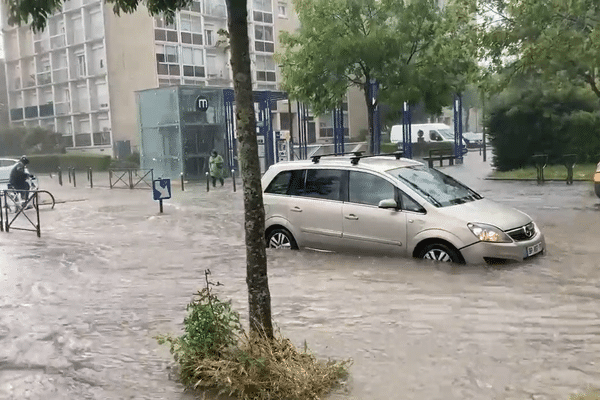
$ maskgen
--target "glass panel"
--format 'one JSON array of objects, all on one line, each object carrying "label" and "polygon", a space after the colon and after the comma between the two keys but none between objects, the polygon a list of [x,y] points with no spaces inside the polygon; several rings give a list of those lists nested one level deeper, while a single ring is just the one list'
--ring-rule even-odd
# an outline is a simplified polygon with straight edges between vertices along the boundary
[{"label": "glass panel", "polygon": [[191,33],[183,32],[181,34],[181,42],[184,43],[192,43],[192,37]]},{"label": "glass panel", "polygon": [[170,64],[169,67],[169,75],[180,75],[180,69],[179,65],[174,64]]},{"label": "glass panel", "polygon": [[196,45],[201,45],[203,44],[202,35],[200,34],[192,34],[192,43]]},{"label": "glass panel", "polygon": [[178,42],[178,36],[176,31],[167,31],[167,41],[172,42]]},{"label": "glass panel", "polygon": [[191,66],[184,65],[183,68],[183,75],[186,76],[194,76],[194,68],[195,67]]},{"label": "glass panel", "polygon": [[265,191],[265,193],[282,194],[286,194],[288,189],[289,184],[291,179],[292,173],[291,171],[284,171],[276,176],[271,182]]},{"label": "glass panel", "polygon": [[155,40],[162,41],[166,41],[166,31],[159,29],[155,29]]},{"label": "glass panel", "polygon": [[343,171],[339,170],[319,169],[307,169],[305,189],[303,194],[300,195],[304,196],[334,200],[340,200],[340,193]]},{"label": "glass panel", "polygon": [[382,178],[368,173],[358,172],[351,171],[349,179],[349,201],[355,203],[377,206],[381,200],[395,198],[394,194],[395,190],[393,185],[389,182]]},{"label": "glass panel", "polygon": [[165,64],[158,64],[157,67],[157,71],[159,75],[168,75],[168,66]]},{"label": "glass panel", "polygon": [[204,67],[199,66],[195,66],[197,67],[194,67],[195,75],[197,77],[204,77],[205,75],[205,71]]},{"label": "glass panel", "polygon": [[191,47],[182,47],[182,63],[185,64],[193,65],[194,63],[193,55],[193,51]]}]

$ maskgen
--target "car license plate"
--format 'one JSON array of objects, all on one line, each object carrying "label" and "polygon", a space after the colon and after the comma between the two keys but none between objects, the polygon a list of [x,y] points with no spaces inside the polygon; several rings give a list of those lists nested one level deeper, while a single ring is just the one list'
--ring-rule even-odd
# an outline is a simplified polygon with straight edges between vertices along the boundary
[{"label": "car license plate", "polygon": [[526,250],[527,252],[526,256],[529,257],[534,255],[542,251],[542,245],[541,243],[537,243],[537,244],[530,246],[528,246]]}]

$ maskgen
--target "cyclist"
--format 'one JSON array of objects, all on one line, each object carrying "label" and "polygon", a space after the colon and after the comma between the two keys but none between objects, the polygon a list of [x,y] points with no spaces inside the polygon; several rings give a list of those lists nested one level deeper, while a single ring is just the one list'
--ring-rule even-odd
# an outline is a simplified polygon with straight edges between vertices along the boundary
[{"label": "cyclist", "polygon": [[21,197],[24,203],[28,200],[30,186],[28,182],[28,178],[33,178],[33,175],[30,174],[26,167],[27,164],[29,164],[29,160],[24,154],[19,160],[13,167],[11,170],[9,178],[9,187],[16,190],[20,190]]}]

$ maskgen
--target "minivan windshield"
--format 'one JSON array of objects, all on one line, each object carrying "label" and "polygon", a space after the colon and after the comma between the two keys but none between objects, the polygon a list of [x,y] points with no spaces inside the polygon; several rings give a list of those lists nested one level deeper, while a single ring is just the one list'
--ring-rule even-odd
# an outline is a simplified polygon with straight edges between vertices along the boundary
[{"label": "minivan windshield", "polygon": [[429,202],[436,207],[442,207],[460,204],[482,199],[480,195],[449,176],[442,173],[437,170],[423,166],[412,166],[388,170],[387,172],[396,177],[420,194]]},{"label": "minivan windshield", "polygon": [[437,131],[439,132],[441,136],[443,136],[445,140],[449,141],[453,141],[454,139],[454,135],[452,130],[448,129],[438,129]]}]

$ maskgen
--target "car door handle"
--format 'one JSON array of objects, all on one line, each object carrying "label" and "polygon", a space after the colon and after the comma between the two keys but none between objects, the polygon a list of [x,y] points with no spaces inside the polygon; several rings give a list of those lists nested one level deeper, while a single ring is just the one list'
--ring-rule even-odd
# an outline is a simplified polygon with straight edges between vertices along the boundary
[{"label": "car door handle", "polygon": [[296,207],[291,208],[290,211],[297,212],[302,212],[302,209],[301,208],[296,206]]},{"label": "car door handle", "polygon": [[356,215],[352,214],[348,214],[350,215],[346,215],[345,218],[351,220],[357,220],[359,219]]}]

